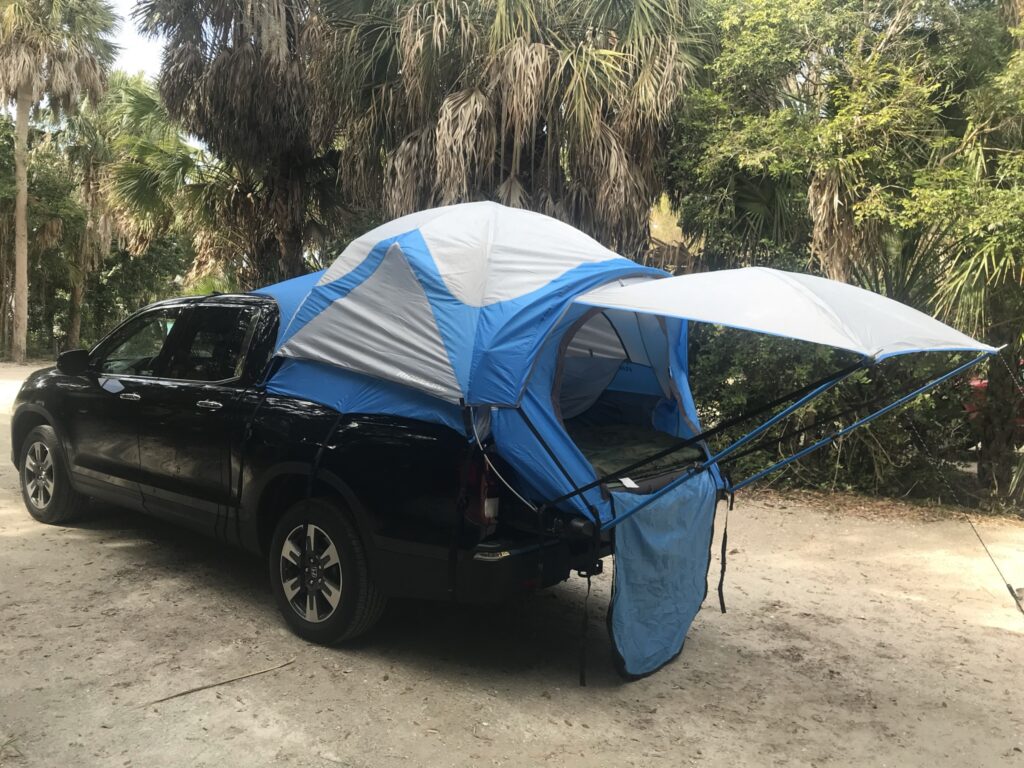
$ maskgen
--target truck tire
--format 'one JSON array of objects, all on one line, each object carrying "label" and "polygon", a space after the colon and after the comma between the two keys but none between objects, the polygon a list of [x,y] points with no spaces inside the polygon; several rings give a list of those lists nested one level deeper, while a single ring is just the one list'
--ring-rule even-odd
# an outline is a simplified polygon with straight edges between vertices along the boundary
[{"label": "truck tire", "polygon": [[353,639],[369,630],[379,619],[386,605],[386,597],[379,592],[372,581],[364,545],[346,509],[340,501],[327,498],[312,498],[295,503],[276,525],[269,551],[269,570],[272,589],[282,615],[293,631],[304,639],[321,644],[336,644]]},{"label": "truck tire", "polygon": [[85,507],[85,498],[73,488],[59,440],[53,428],[47,425],[34,427],[23,440],[19,450],[19,483],[23,500],[28,511],[37,521],[48,524],[62,524],[72,521]]}]

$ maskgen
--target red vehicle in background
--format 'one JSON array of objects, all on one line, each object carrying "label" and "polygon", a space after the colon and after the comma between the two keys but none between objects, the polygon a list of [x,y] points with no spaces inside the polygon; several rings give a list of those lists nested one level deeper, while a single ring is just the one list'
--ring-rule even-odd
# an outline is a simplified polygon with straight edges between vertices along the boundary
[{"label": "red vehicle in background", "polygon": [[[971,390],[970,396],[964,406],[969,421],[973,422],[978,417],[986,402],[989,382],[987,378],[972,378],[969,383]],[[1017,400],[1017,406],[1014,419],[1014,443],[1017,447],[1024,445],[1024,395]],[[1021,373],[1024,369],[1024,361],[1019,362],[1017,376],[1017,381],[1021,381]]]}]

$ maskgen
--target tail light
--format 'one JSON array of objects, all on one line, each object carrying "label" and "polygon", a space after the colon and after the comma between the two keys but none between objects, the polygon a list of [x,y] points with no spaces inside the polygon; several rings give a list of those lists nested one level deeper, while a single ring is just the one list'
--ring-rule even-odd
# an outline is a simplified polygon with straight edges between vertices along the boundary
[{"label": "tail light", "polygon": [[496,526],[499,512],[500,494],[500,482],[481,454],[477,454],[464,466],[464,492],[467,498],[465,517],[488,533]]},{"label": "tail light", "polygon": [[487,525],[496,525],[499,511],[499,482],[490,465],[486,464],[484,470],[480,490],[482,521]]}]

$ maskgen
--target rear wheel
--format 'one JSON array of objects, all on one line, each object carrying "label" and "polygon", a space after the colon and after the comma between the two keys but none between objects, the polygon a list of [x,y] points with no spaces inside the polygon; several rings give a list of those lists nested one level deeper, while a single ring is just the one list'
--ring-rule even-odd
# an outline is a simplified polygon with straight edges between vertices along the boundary
[{"label": "rear wheel", "polygon": [[376,588],[371,579],[365,549],[346,509],[332,499],[314,498],[294,504],[277,524],[270,547],[269,566],[272,589],[283,616],[292,629],[304,639],[323,644],[333,644],[352,639],[369,630],[381,616],[387,600]]},{"label": "rear wheel", "polygon": [[20,454],[20,484],[23,500],[30,514],[38,521],[49,524],[62,524],[70,521],[84,509],[85,499],[72,486],[58,439],[54,429],[46,424],[32,428],[22,443]]}]

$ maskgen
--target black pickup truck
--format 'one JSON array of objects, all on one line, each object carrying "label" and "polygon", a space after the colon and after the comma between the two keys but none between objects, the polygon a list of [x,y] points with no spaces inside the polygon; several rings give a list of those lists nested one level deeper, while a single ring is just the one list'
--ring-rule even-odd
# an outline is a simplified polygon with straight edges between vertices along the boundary
[{"label": "black pickup truck", "polygon": [[[12,420],[12,454],[28,511],[41,523],[68,523],[91,498],[171,520],[266,558],[273,591],[286,620],[298,635],[315,642],[336,643],[366,632],[380,616],[389,596],[474,602],[497,601],[520,591],[549,586],[567,578],[572,569],[595,569],[593,533],[580,519],[529,510],[493,476],[497,458],[488,466],[479,450],[447,427],[394,417],[340,413],[311,402],[266,394],[261,385],[270,364],[279,320],[275,301],[258,295],[215,295],[163,301],[135,313],[92,349],[65,352],[53,367],[31,374],[18,394]],[[605,540],[598,554],[610,552]]]}]

